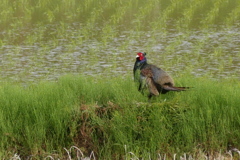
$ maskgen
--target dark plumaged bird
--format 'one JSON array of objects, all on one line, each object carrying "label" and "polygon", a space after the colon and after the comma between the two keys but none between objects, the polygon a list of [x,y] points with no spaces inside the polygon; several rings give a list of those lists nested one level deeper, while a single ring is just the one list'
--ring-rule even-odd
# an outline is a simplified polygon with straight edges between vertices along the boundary
[{"label": "dark plumaged bird", "polygon": [[170,75],[169,76],[166,72],[154,65],[150,64],[147,63],[146,54],[145,52],[139,52],[138,54],[137,52],[136,60],[133,71],[134,75],[134,79],[135,81],[138,85],[138,90],[143,93],[146,91],[148,92],[148,96],[149,100],[152,96],[156,96],[160,94],[164,94],[168,92],[169,91],[185,91],[185,90],[190,87],[176,87],[174,86],[174,82]]}]

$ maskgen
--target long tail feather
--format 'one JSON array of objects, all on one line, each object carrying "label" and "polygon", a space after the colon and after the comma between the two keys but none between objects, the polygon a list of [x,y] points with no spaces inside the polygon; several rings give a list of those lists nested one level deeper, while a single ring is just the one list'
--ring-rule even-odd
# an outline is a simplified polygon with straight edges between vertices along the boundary
[{"label": "long tail feather", "polygon": [[186,91],[186,89],[192,88],[190,87],[181,87],[169,86],[165,85],[163,88],[166,90],[171,91]]}]

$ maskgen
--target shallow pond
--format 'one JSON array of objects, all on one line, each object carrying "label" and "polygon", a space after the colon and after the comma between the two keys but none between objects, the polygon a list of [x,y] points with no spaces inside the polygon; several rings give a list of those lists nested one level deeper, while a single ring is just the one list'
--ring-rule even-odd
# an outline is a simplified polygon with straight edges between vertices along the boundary
[{"label": "shallow pond", "polygon": [[[214,23],[208,27],[201,27],[193,26],[201,24],[194,21],[186,28],[175,20],[185,20],[178,16],[170,14],[165,26],[159,26],[155,23],[159,17],[153,12],[143,13],[144,17],[133,16],[127,17],[128,12],[121,16],[124,17],[116,23],[111,19],[101,18],[107,16],[103,13],[93,20],[93,22],[85,18],[77,21],[58,23],[43,23],[39,25],[26,26],[17,28],[11,32],[6,29],[2,29],[0,35],[2,39],[0,54],[0,58],[1,78],[17,81],[36,81],[40,79],[56,80],[61,75],[72,73],[95,76],[102,75],[111,77],[112,76],[131,74],[135,58],[136,52],[147,52],[148,59],[149,63],[153,63],[167,71],[174,76],[186,72],[199,76],[207,74],[216,79],[230,77],[234,76],[240,79],[240,25],[238,20],[228,27],[220,23]],[[139,8],[144,7],[143,3],[139,3]],[[96,13],[92,9],[88,13]],[[89,19],[93,18],[89,15]],[[169,7],[166,4],[165,8]]]}]

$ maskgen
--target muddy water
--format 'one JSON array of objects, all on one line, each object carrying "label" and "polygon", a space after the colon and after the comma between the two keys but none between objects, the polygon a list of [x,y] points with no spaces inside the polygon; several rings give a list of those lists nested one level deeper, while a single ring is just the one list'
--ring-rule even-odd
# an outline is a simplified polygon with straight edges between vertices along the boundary
[{"label": "muddy water", "polygon": [[[186,32],[181,32],[170,28],[165,34],[159,31],[152,32],[151,30],[137,31],[116,30],[116,34],[113,37],[109,36],[106,43],[102,42],[100,38],[96,35],[89,39],[82,40],[81,43],[73,44],[68,40],[81,38],[80,35],[69,37],[66,39],[62,38],[57,39],[57,44],[52,41],[43,40],[31,45],[27,45],[23,44],[19,45],[3,45],[0,51],[0,58],[1,78],[17,81],[35,81],[42,79],[55,80],[60,76],[66,74],[81,74],[94,76],[101,75],[111,76],[131,74],[136,52],[143,51],[148,53],[148,58],[149,62],[153,63],[173,74],[187,70],[193,74],[199,76],[209,73],[214,78],[219,78],[235,76],[240,78],[240,29],[237,24],[231,28],[218,30],[213,28],[210,30],[193,30]],[[80,27],[73,27],[67,31],[73,35]],[[97,27],[95,30],[101,31]],[[52,32],[55,30],[52,27]]]}]

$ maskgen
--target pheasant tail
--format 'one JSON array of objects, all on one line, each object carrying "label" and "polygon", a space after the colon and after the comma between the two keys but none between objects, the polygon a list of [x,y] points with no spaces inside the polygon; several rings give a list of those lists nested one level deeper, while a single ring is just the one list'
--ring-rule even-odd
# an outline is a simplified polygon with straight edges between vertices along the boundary
[{"label": "pheasant tail", "polygon": [[165,85],[162,87],[166,90],[171,91],[187,91],[185,90],[191,88],[189,87],[178,87]]}]

